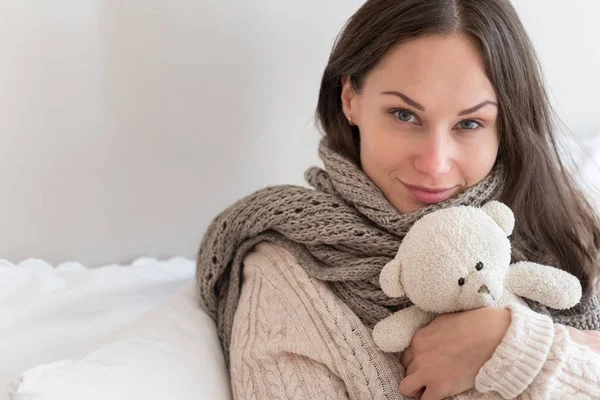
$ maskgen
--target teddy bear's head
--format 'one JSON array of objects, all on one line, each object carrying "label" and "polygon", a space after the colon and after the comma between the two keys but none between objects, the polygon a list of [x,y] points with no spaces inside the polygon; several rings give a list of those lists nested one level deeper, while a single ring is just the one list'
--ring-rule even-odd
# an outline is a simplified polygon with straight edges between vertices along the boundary
[{"label": "teddy bear's head", "polygon": [[514,227],[514,216],[510,208],[500,202],[492,201],[480,208],[468,206],[461,206],[442,209],[431,213],[418,220],[409,231],[403,240],[395,258],[385,266],[380,275],[381,287],[386,294],[392,297],[401,297],[405,295],[418,307],[425,311],[437,313],[445,313],[496,305],[503,293],[503,287],[511,259],[511,248],[508,238]]}]

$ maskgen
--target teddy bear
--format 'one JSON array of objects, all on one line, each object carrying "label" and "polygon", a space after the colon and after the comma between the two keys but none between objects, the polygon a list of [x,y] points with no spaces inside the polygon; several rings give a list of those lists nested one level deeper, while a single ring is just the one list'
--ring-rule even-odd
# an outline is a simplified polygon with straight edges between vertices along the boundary
[{"label": "teddy bear", "polygon": [[515,219],[511,208],[498,201],[491,201],[481,207],[459,206],[434,211],[418,220],[406,234],[393,260],[385,265],[380,274],[380,285],[384,293],[391,297],[407,297],[414,305],[398,311],[377,323],[373,330],[373,338],[378,347],[385,352],[402,352],[408,347],[414,334],[440,314],[471,310],[482,307],[502,307],[513,302],[524,304],[523,297],[555,309],[565,309],[573,307],[580,301],[582,290],[579,280],[573,275],[554,267],[528,262],[511,263],[511,246],[508,238],[514,229]]}]

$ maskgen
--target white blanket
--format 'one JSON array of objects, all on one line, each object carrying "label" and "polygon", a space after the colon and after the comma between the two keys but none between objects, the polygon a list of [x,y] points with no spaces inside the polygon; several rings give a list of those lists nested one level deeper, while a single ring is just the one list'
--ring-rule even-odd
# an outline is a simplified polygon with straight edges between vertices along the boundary
[{"label": "white blanket", "polygon": [[0,400],[8,399],[5,389],[8,383],[16,378],[25,370],[40,364],[80,357],[114,333],[131,324],[147,311],[161,303],[180,286],[193,280],[195,267],[192,259],[174,258],[167,261],[159,261],[149,258],[142,258],[127,266],[114,265],[88,269],[77,263],[65,263],[54,268],[41,260],[27,260],[16,266],[0,259]]}]

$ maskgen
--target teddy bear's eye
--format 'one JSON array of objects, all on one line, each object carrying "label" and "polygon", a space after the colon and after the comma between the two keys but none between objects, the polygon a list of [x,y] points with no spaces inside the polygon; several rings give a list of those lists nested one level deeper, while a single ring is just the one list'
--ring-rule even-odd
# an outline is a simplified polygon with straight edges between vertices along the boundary
[{"label": "teddy bear's eye", "polygon": [[464,278],[460,278],[458,281],[458,283],[461,287],[462,286],[465,284],[465,280]]},{"label": "teddy bear's eye", "polygon": [[476,265],[476,270],[478,271],[482,270],[484,266],[482,262],[478,262]]}]

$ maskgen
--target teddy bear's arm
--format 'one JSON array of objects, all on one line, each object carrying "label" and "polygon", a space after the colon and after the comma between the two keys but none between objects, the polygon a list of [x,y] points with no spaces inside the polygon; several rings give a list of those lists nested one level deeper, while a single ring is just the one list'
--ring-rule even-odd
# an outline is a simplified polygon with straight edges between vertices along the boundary
[{"label": "teddy bear's arm", "polygon": [[508,275],[506,279],[505,286],[508,290],[517,295],[523,297],[533,300],[549,307],[556,309],[567,309],[572,307],[579,303],[582,293],[580,282],[575,276],[557,268],[545,265],[525,261],[513,264],[510,266]]},{"label": "teddy bear's arm", "polygon": [[385,352],[400,352],[404,350],[409,346],[413,336],[418,330],[433,320],[436,315],[423,311],[414,305],[398,311],[377,323],[373,330],[373,338],[378,347]]}]

